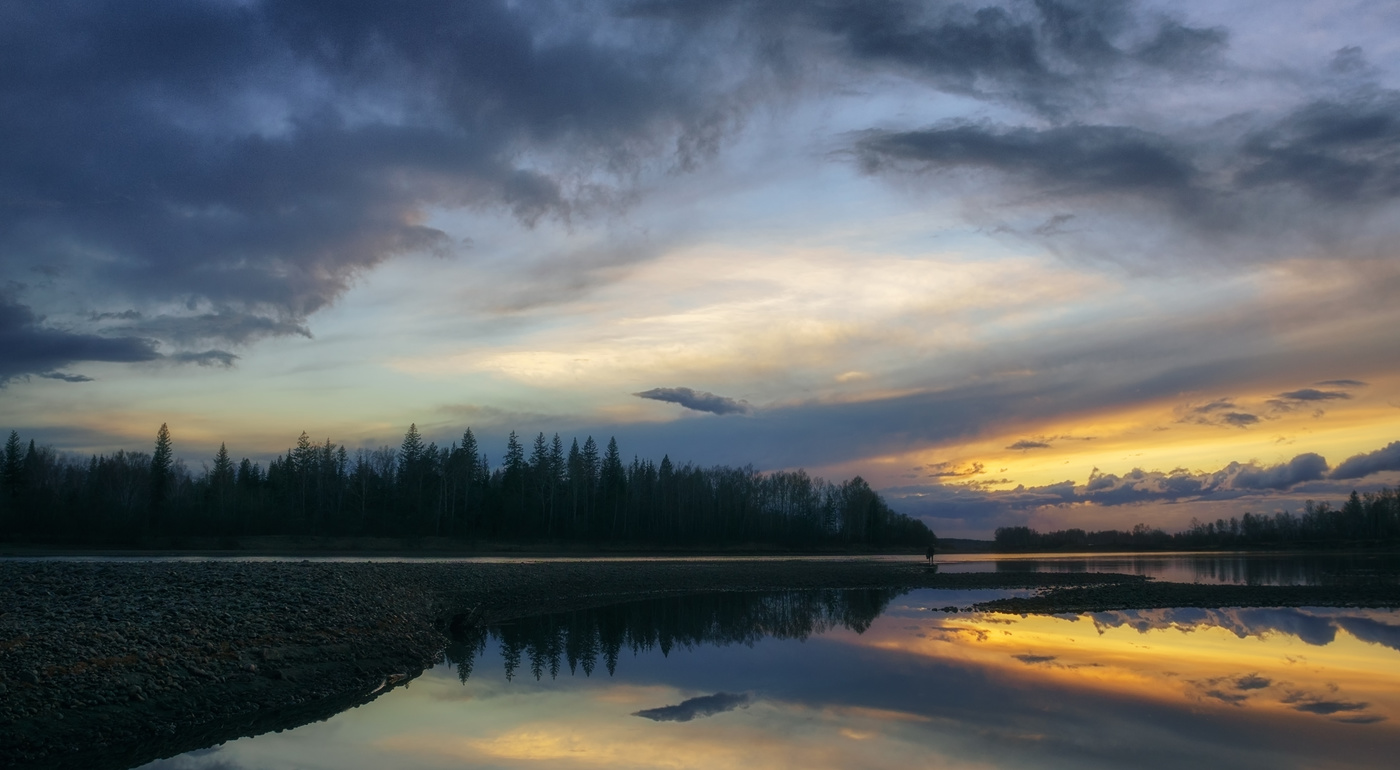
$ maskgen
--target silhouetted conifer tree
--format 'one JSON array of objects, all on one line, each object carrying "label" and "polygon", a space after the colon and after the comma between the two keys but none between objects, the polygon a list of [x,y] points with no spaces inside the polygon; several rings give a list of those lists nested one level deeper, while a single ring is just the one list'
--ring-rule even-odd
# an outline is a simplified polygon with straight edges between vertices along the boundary
[{"label": "silhouetted conifer tree", "polygon": [[170,491],[173,456],[173,447],[167,423],[162,423],[158,431],[150,466],[150,500],[152,513],[157,513],[164,504]]}]

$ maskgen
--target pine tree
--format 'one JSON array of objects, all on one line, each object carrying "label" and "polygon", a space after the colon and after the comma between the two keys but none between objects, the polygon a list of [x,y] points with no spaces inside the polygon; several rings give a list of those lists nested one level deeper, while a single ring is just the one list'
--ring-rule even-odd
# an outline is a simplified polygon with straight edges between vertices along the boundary
[{"label": "pine tree", "polygon": [[474,520],[472,505],[474,501],[473,494],[473,487],[476,483],[478,478],[478,444],[471,429],[467,428],[463,435],[461,450],[464,460],[462,464],[463,475],[462,479],[463,499],[463,518],[469,527]]},{"label": "pine tree", "polygon": [[548,445],[544,433],[539,432],[534,442],[529,462],[529,471],[531,478],[530,486],[535,496],[539,512],[539,524],[547,526],[549,497],[550,477],[551,472]]},{"label": "pine tree", "polygon": [[548,516],[546,531],[546,536],[552,536],[556,512],[556,502],[560,488],[564,480],[566,471],[562,441],[558,433],[554,433],[549,452]]},{"label": "pine tree", "polygon": [[567,479],[570,492],[570,504],[571,508],[570,519],[570,535],[576,535],[578,531],[579,504],[584,490],[584,461],[576,438],[573,438],[567,461]]},{"label": "pine tree", "polygon": [[626,471],[621,461],[616,438],[611,436],[602,465],[600,483],[602,497],[607,503],[611,513],[611,535],[616,538],[626,483]]},{"label": "pine tree", "polygon": [[151,507],[153,511],[158,511],[163,505],[168,496],[173,462],[173,447],[167,423],[162,423],[158,431],[150,469],[150,495]]},{"label": "pine tree", "polygon": [[504,465],[503,473],[504,477],[502,486],[507,495],[514,498],[516,511],[518,515],[517,524],[523,521],[524,515],[526,478],[528,474],[523,448],[519,442],[516,432],[512,431],[509,436]]},{"label": "pine tree", "polygon": [[24,476],[24,470],[20,437],[17,431],[12,430],[5,444],[3,458],[3,468],[0,472],[0,480],[4,483],[5,491],[12,497],[18,496],[23,486]]}]

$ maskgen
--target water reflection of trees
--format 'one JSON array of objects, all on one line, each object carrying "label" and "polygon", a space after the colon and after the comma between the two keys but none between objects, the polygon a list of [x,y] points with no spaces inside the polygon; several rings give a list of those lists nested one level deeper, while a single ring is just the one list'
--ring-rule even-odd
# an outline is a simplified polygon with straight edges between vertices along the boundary
[{"label": "water reflection of trees", "polygon": [[1069,558],[995,560],[996,572],[1045,572],[1072,573],[1103,571],[1152,575],[1160,573],[1167,567],[1174,567],[1193,576],[1196,582],[1247,585],[1314,585],[1395,584],[1400,581],[1400,555],[1385,553],[1300,553],[1275,556],[1260,554],[1226,555],[1191,554],[1187,555],[1155,555],[1085,559]]},{"label": "water reflection of trees", "polygon": [[454,628],[445,654],[448,662],[456,666],[460,680],[466,683],[477,659],[493,640],[499,643],[507,679],[512,679],[524,664],[536,679],[556,678],[566,665],[570,674],[592,675],[600,659],[611,676],[624,649],[636,653],[658,649],[666,656],[677,646],[688,650],[703,645],[753,644],[763,638],[802,639],[842,626],[863,633],[901,591],[896,589],[832,589],[794,592],[731,592],[642,600],[602,608],[544,615],[493,626],[472,625]]}]

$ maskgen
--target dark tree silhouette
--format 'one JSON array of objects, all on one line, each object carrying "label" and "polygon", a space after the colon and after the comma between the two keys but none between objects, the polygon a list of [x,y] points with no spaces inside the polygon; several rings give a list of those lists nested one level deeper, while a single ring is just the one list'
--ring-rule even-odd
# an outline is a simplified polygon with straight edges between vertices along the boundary
[{"label": "dark tree silhouette", "polygon": [[596,441],[573,439],[566,454],[562,437],[539,432],[528,460],[516,433],[510,435],[502,467],[493,469],[470,429],[447,449],[426,443],[414,423],[399,446],[349,451],[329,440],[317,444],[303,431],[293,447],[264,466],[245,457],[237,463],[225,444],[196,479],[174,455],[168,425],[162,425],[153,454],[124,451],[82,459],[34,445],[22,454],[19,433],[11,433],[0,462],[0,538],[55,542],[116,543],[191,536],[302,535],[444,536],[463,540],[564,541],[695,547],[741,543],[792,547],[901,545],[921,549],[932,535],[922,523],[890,510],[862,480],[832,484],[797,471],[763,474],[751,467],[676,465],[667,454],[659,464],[635,457],[626,465],[615,437],[600,458]]},{"label": "dark tree silhouette", "polygon": [[162,423],[158,431],[150,465],[150,502],[152,513],[158,516],[169,494],[173,461],[173,447],[167,423]]}]

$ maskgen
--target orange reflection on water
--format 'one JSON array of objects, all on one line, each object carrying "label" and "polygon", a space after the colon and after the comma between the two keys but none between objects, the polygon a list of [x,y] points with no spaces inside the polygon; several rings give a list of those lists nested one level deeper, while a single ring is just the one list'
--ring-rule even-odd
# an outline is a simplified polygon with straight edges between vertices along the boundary
[{"label": "orange reflection on water", "polygon": [[1324,719],[1342,723],[1380,725],[1386,731],[1400,731],[1400,630],[1394,613],[1351,609],[1235,609],[1209,610],[1157,610],[1096,613],[1072,617],[993,614],[944,615],[939,613],[915,625],[878,623],[863,635],[845,634],[848,642],[970,664],[998,672],[1002,678],[1125,695],[1189,709],[1238,713],[1242,708],[1271,714],[1276,718]]}]

